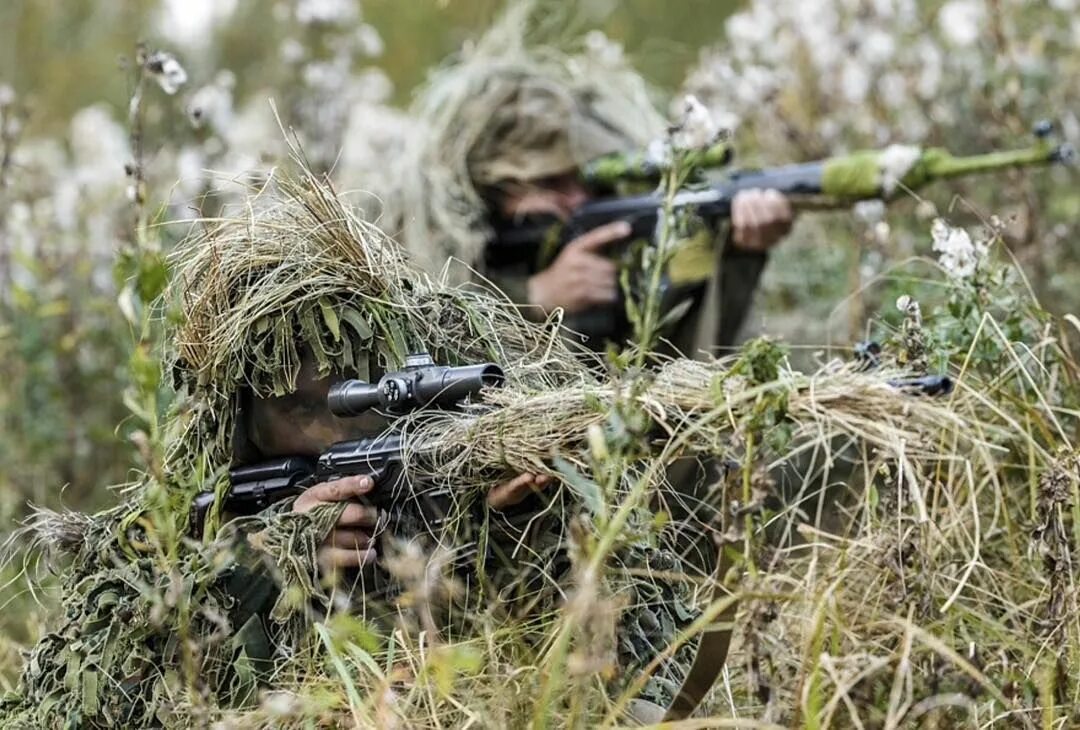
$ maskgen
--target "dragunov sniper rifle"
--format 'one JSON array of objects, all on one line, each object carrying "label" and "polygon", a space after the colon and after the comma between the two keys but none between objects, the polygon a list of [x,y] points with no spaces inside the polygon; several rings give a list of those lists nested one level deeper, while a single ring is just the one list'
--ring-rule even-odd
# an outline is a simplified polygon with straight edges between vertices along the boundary
[{"label": "dragunov sniper rifle", "polygon": [[[229,475],[229,488],[218,511],[233,516],[254,514],[285,498],[298,495],[313,485],[349,476],[371,476],[377,487],[365,500],[380,510],[391,523],[405,507],[419,509],[426,522],[437,522],[444,516],[450,495],[447,490],[432,488],[419,493],[402,494],[405,440],[399,426],[392,422],[386,430],[375,436],[335,443],[317,458],[290,456],[233,468]],[[339,417],[358,416],[372,409],[395,418],[423,409],[453,409],[476,397],[482,389],[502,386],[505,374],[497,364],[487,363],[451,367],[436,365],[427,353],[408,355],[403,370],[387,373],[376,383],[348,379],[332,386],[326,399],[329,411]],[[210,511],[217,498],[215,492],[207,491],[197,495],[192,512],[193,534],[201,535]]]},{"label": "dragunov sniper rifle", "polygon": [[[659,191],[635,195],[619,195],[619,190],[628,186],[656,186],[672,169],[674,154],[662,145],[654,144],[648,150],[604,155],[581,167],[578,176],[591,197],[565,221],[543,215],[500,222],[485,252],[486,265],[494,271],[511,269],[531,275],[546,268],[569,242],[594,228],[617,221],[630,222],[632,231],[627,241],[653,240],[665,208],[676,220],[689,214],[711,227],[730,217],[732,201],[739,192],[754,189],[778,191],[787,197],[796,210],[842,209],[867,200],[889,201],[936,181],[1015,168],[1070,162],[1076,155],[1071,147],[1051,141],[1052,124],[1041,121],[1035,128],[1036,143],[1028,148],[957,157],[944,149],[895,146],[880,150],[867,150],[821,160],[772,168],[722,171],[732,160],[732,147],[724,140],[704,149],[683,152],[676,165],[687,182],[670,197]],[[625,305],[620,301],[614,306],[591,311],[567,320],[569,326],[589,336],[597,344],[609,338],[625,324]]]}]

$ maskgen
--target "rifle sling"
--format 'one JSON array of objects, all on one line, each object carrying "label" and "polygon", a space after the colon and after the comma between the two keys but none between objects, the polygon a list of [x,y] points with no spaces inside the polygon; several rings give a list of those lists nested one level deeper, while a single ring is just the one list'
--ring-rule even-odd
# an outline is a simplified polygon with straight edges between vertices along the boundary
[{"label": "rifle sling", "polygon": [[[710,690],[724,667],[732,638],[736,611],[738,604],[736,600],[717,617],[717,627],[703,632],[698,648],[684,681],[663,718],[664,723],[688,718]],[[711,602],[722,601],[728,596],[724,581],[733,565],[733,559],[726,548],[728,544],[722,543],[719,548],[719,554],[711,594]]]}]

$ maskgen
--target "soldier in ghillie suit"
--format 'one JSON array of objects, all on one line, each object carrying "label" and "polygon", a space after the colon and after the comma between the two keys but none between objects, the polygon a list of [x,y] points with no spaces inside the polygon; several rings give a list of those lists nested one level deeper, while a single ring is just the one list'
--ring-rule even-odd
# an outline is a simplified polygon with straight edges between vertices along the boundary
[{"label": "soldier in ghillie suit", "polygon": [[[483,38],[434,74],[413,105],[414,124],[400,161],[386,181],[383,224],[427,270],[461,279],[470,269],[524,307],[525,316],[541,318],[559,308],[565,313],[568,329],[578,331],[578,316],[619,305],[619,270],[607,252],[630,234],[629,225],[619,221],[586,232],[554,253],[540,252],[539,259],[515,260],[491,255],[499,246],[499,232],[528,216],[545,215],[564,220],[590,196],[578,177],[583,165],[605,154],[638,150],[663,139],[665,124],[654,103],[654,94],[622,58],[621,49],[585,48],[581,53],[567,54],[542,39],[552,34],[539,16],[558,11],[545,3],[517,2]],[[669,306],[680,311],[662,334],[668,351],[695,358],[734,343],[769,250],[791,229],[792,206],[777,191],[743,191],[733,199],[730,230],[707,231],[681,247],[667,268],[671,284],[686,295]],[[633,335],[628,327],[609,336],[621,348]],[[588,342],[590,348],[602,351],[607,342]],[[461,263],[446,267],[451,256]]]},{"label": "soldier in ghillie suit", "polygon": [[[563,601],[573,562],[567,526],[576,510],[573,493],[520,471],[493,473],[491,465],[472,473],[472,483],[444,484],[457,490],[451,517],[436,536],[442,550],[423,556],[435,543],[407,524],[392,531],[403,547],[387,563],[390,594],[344,590],[326,574],[385,562],[373,549],[378,516],[357,501],[376,486],[365,477],[324,484],[251,517],[229,520],[212,508],[200,537],[189,525],[192,497],[207,490],[227,494],[229,466],[281,454],[316,453],[335,440],[376,433],[386,424],[378,417],[342,422],[321,410],[329,383],[347,375],[367,379],[401,365],[409,352],[423,349],[445,364],[494,360],[507,374],[506,388],[527,392],[564,387],[596,387],[597,380],[550,323],[528,323],[511,303],[432,282],[402,258],[375,228],[351,216],[327,187],[308,176],[299,183],[275,179],[279,192],[254,199],[251,218],[217,225],[179,249],[170,297],[183,310],[168,365],[180,397],[169,421],[164,468],[133,485],[124,504],[98,516],[42,513],[35,526],[42,542],[69,556],[62,583],[63,617],[30,653],[18,694],[0,703],[0,727],[140,727],[204,725],[224,708],[252,706],[262,688],[294,685],[323,647],[311,624],[330,613],[352,609],[376,625],[435,630],[453,639],[517,617],[549,615]],[[689,624],[694,615],[680,589],[635,579],[642,585],[610,619],[634,628],[620,640],[627,678]],[[644,543],[625,549],[620,561],[665,571],[678,570],[677,562]],[[644,694],[666,705],[680,680],[680,659],[651,679]],[[405,604],[394,600],[417,576],[426,584]],[[415,598],[420,594],[454,607],[447,615]]]}]

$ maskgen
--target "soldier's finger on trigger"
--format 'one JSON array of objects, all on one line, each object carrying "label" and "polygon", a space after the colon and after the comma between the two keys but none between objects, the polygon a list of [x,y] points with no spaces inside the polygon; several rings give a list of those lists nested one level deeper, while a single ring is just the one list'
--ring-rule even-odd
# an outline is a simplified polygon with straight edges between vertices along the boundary
[{"label": "soldier's finger on trigger", "polygon": [[325,502],[339,502],[358,498],[371,491],[374,485],[373,480],[366,476],[350,476],[312,486],[297,498],[297,510],[306,511],[318,503]]},{"label": "soldier's finger on trigger", "polygon": [[357,549],[362,550],[371,547],[372,543],[372,538],[370,534],[362,530],[345,528],[346,529],[334,529],[331,533],[329,542],[331,547],[336,547],[356,550]]},{"label": "soldier's finger on trigger", "polygon": [[318,559],[323,568],[356,568],[374,562],[377,558],[377,554],[374,548],[354,549],[330,546],[325,546],[318,551]]},{"label": "soldier's finger on trigger", "polygon": [[336,523],[337,527],[374,527],[378,521],[378,512],[376,508],[370,506],[353,503],[349,503],[343,510]]},{"label": "soldier's finger on trigger", "polygon": [[629,223],[625,221],[616,221],[596,228],[586,233],[577,239],[577,246],[586,251],[599,251],[609,244],[627,237],[632,229]]},{"label": "soldier's finger on trigger", "polygon": [[739,244],[743,244],[745,240],[746,216],[746,194],[742,193],[735,196],[732,202],[731,211],[731,222],[732,236],[735,242]]}]

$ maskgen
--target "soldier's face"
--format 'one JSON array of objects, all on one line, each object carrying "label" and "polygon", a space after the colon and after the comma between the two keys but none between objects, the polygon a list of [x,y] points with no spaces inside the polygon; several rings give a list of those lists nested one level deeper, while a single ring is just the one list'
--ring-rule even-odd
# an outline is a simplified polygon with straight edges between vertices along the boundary
[{"label": "soldier's face", "polygon": [[340,418],[332,414],[327,407],[327,394],[331,385],[346,378],[339,376],[319,378],[311,362],[305,359],[298,377],[296,391],[286,396],[267,398],[253,398],[250,406],[251,412],[248,421],[248,437],[264,458],[283,456],[317,456],[333,444],[345,440],[374,436],[386,428],[388,419],[373,412],[350,418]]},{"label": "soldier's face", "polygon": [[589,200],[589,194],[573,171],[526,182],[508,182],[499,187],[502,193],[499,203],[500,211],[505,217],[514,218],[530,215],[552,215],[564,221],[579,207]]}]

